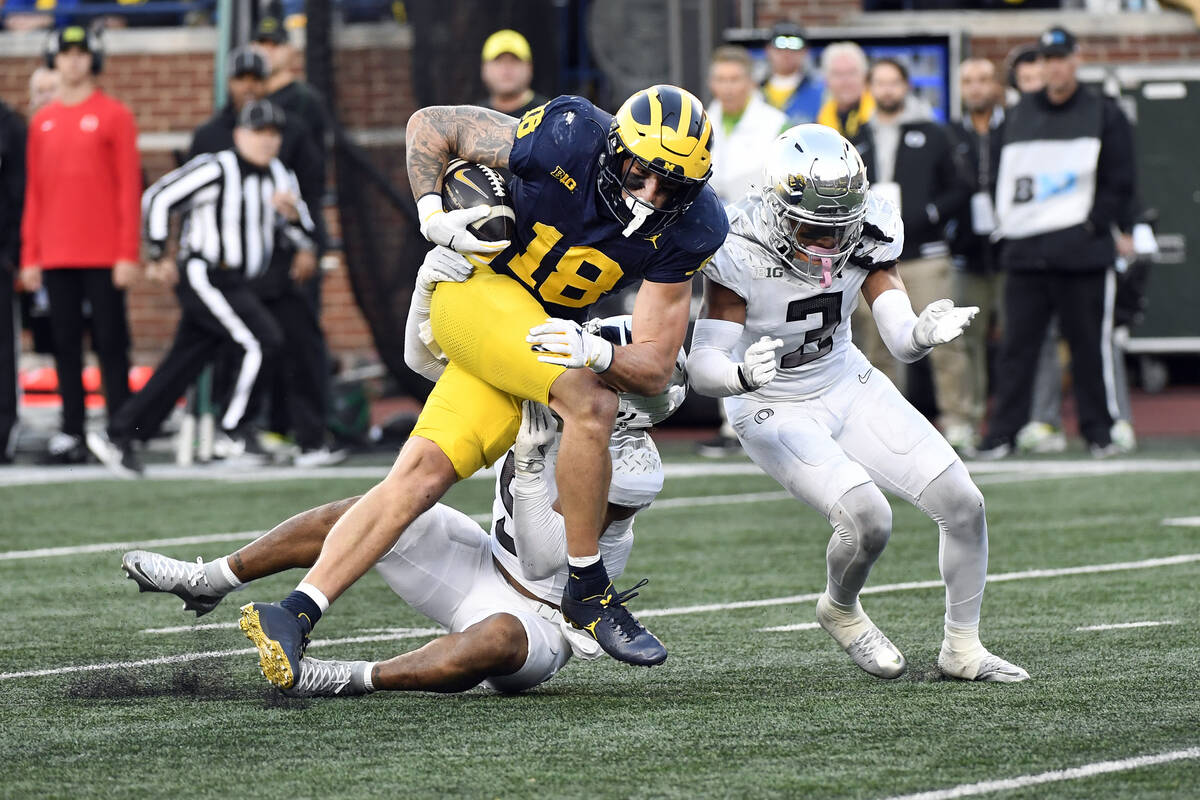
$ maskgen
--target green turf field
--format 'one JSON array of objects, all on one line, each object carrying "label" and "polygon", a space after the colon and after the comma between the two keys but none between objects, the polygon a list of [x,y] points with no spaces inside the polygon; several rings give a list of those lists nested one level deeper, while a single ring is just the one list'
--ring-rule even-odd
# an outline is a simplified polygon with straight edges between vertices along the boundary
[{"label": "green turf field", "polygon": [[[895,587],[938,578],[934,525],[907,505],[895,504],[895,533],[872,575],[864,607],[910,660],[908,674],[887,683],[861,673],[821,630],[761,631],[814,621],[813,601],[757,603],[821,590],[827,525],[795,501],[772,499],[779,487],[762,475],[669,477],[663,498],[706,497],[708,504],[675,503],[643,513],[628,576],[652,578],[632,606],[671,649],[667,663],[650,671],[603,661],[570,663],[553,681],[524,696],[508,697],[477,690],[458,696],[378,694],[362,699],[288,700],[269,690],[252,655],[207,656],[182,662],[34,674],[39,671],[238,650],[249,645],[233,625],[241,602],[282,598],[300,574],[276,576],[233,596],[198,623],[222,627],[146,632],[197,624],[173,596],[140,594],[119,570],[119,550],[24,557],[21,551],[261,530],[301,509],[366,489],[371,480],[93,482],[0,487],[0,797],[588,797],[742,797],[882,798],[1084,767],[1070,779],[978,794],[1006,798],[1188,798],[1200,796],[1200,636],[1200,527],[1163,525],[1163,519],[1200,516],[1200,462],[1164,460],[1116,474],[1068,477],[1072,462],[1052,460],[977,477],[989,504],[992,580],[984,602],[983,641],[995,652],[1027,668],[1034,679],[1023,685],[978,685],[942,680],[935,667],[943,608],[941,587]],[[382,659],[424,643],[429,635],[321,646],[321,639],[404,636],[402,629],[429,627],[370,573],[322,619],[312,653],[318,657]],[[490,511],[492,483],[478,479],[455,487],[449,502],[472,515]],[[213,558],[238,546],[232,541],[157,547],[179,558]],[[1100,774],[1090,764],[1195,750],[1162,763]],[[1078,628],[1135,622],[1173,624],[1085,631]],[[712,610],[688,607],[740,602],[743,608]]]}]

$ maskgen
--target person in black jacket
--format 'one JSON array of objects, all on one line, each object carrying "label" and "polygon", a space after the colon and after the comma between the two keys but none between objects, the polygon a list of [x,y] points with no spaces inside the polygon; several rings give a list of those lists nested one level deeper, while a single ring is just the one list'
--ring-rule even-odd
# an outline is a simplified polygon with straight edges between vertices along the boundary
[{"label": "person in black jacket", "polygon": [[1114,454],[1110,431],[1118,409],[1111,361],[1112,307],[1114,293],[1115,228],[1127,227],[1136,186],[1132,126],[1113,100],[1077,83],[1076,72],[1079,61],[1075,36],[1057,26],[1041,36],[1045,89],[1024,96],[1008,114],[997,184],[998,235],[1003,238],[1001,262],[1006,271],[1004,334],[994,412],[979,455],[997,459],[1011,452],[1016,434],[1029,418],[1031,395],[1038,354],[1050,319],[1055,316],[1071,351],[1071,366],[1081,432],[1097,458]]},{"label": "person in black jacket", "polygon": [[11,462],[16,441],[13,434],[18,420],[17,407],[17,340],[15,334],[15,303],[14,280],[20,257],[20,224],[24,199],[26,136],[24,119],[0,101],[0,463]]},{"label": "person in black jacket", "polygon": [[962,336],[968,371],[964,386],[970,409],[967,421],[971,429],[970,446],[976,444],[986,405],[988,381],[988,341],[991,322],[999,323],[1002,317],[1003,273],[999,268],[997,245],[989,239],[995,228],[994,189],[998,170],[1005,116],[1003,103],[1004,91],[993,63],[986,58],[967,58],[960,66],[960,83],[965,113],[960,124],[949,128],[973,191],[970,202],[961,209],[951,228],[950,244],[953,266],[953,298],[958,306],[979,306],[980,314]]},{"label": "person in black jacket", "polygon": [[[939,299],[952,297],[949,250],[945,238],[946,226],[968,202],[970,190],[947,130],[933,119],[923,101],[911,95],[907,68],[897,60],[879,59],[871,66],[867,84],[876,104],[875,113],[853,142],[862,155],[873,190],[895,202],[900,209],[905,233],[900,272],[915,306],[922,307]],[[960,341],[935,349],[930,359],[942,431],[955,447],[969,444],[969,407],[964,398],[966,361]],[[884,350],[872,325],[864,322],[857,327],[866,337],[867,354],[874,365],[888,374],[899,373],[899,363]]]}]

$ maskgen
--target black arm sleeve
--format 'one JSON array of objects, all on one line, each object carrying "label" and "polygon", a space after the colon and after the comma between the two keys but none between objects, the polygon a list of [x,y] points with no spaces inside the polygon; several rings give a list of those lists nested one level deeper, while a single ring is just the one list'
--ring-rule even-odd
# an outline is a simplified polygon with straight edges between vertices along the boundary
[{"label": "black arm sleeve", "polygon": [[1090,217],[1091,224],[1096,232],[1107,231],[1112,225],[1132,222],[1132,206],[1136,193],[1136,170],[1132,128],[1129,121],[1113,100],[1105,98],[1104,102],[1103,121],[1100,152],[1098,157],[1095,199]]}]

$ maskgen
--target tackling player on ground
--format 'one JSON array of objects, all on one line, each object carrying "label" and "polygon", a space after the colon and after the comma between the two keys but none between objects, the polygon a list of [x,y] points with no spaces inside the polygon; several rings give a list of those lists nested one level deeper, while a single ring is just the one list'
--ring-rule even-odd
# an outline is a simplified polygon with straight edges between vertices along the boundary
[{"label": "tackling player on ground", "polygon": [[[417,518],[374,566],[404,602],[450,631],[421,648],[381,662],[319,660],[306,656],[299,661],[295,684],[284,692],[294,696],[346,696],[381,690],[465,691],[483,682],[497,691],[520,692],[550,679],[572,656],[594,659],[603,655],[597,641],[565,623],[557,602],[568,579],[563,518],[556,508],[554,469],[558,454],[557,423],[547,407],[526,401],[516,442],[498,471],[491,536],[467,515],[439,503]],[[121,566],[143,591],[172,592],[199,616],[213,610],[227,593],[247,582],[291,568],[312,566],[334,524],[359,498],[351,498],[302,512],[233,554],[207,563],[182,561],[147,551],[126,552]],[[634,514],[652,503],[664,484],[661,460],[647,429],[670,415],[684,400],[686,385],[682,350],[669,389],[658,397],[620,396],[620,422],[608,446],[614,468],[599,546],[614,578],[622,573],[632,547]],[[619,345],[628,341],[629,317],[590,321],[589,330]],[[428,352],[415,364],[411,352],[405,354],[411,365],[435,379],[440,367]]]},{"label": "tackling player on ground", "polygon": [[800,125],[780,135],[767,154],[763,188],[730,208],[731,235],[705,270],[705,305],[695,330],[688,366],[692,388],[706,395],[722,397],[729,417],[749,456],[797,498],[824,514],[834,528],[827,550],[828,585],[817,604],[817,621],[863,670],[890,679],[904,672],[905,658],[863,612],[858,596],[892,531],[892,514],[881,487],[913,503],[936,522],[940,531],[939,564],[946,587],[945,636],[937,663],[945,675],[970,680],[1012,682],[1027,680],[1027,671],[988,652],[977,635],[987,567],[988,542],[983,497],[949,443],[851,343],[850,318],[861,292],[891,353],[908,363],[960,335],[978,309],[954,307],[950,300],[938,300],[915,316],[894,262],[902,249],[903,230],[897,208],[869,191],[863,163],[853,146],[833,130],[819,125]]},{"label": "tackling player on ground", "polygon": [[[591,633],[610,656],[648,666],[665,660],[666,648],[632,616],[609,580],[598,546],[611,468],[608,445],[618,406],[614,390],[652,396],[664,391],[686,332],[692,275],[713,255],[729,228],[723,209],[709,187],[711,127],[698,100],[679,88],[657,85],[632,96],[613,117],[578,97],[562,96],[529,112],[520,120],[477,107],[432,107],[415,112],[407,127],[407,170],[427,240],[464,252],[491,254],[490,261],[473,258],[474,274],[462,283],[438,283],[431,300],[431,337],[450,361],[388,476],[341,516],[304,581],[280,604],[250,603],[243,608],[242,628],[258,649],[265,677],[280,688],[291,688],[308,633],[328,605],[395,544],[407,526],[457,482],[498,459],[515,440],[522,399],[547,404],[564,420],[558,485],[571,570],[560,604],[567,620]],[[466,227],[489,212],[485,207],[444,212],[439,187],[446,165],[455,158],[511,170],[516,221],[513,242],[481,243]],[[642,278],[633,313],[634,342],[618,349],[578,325],[592,302]]]}]

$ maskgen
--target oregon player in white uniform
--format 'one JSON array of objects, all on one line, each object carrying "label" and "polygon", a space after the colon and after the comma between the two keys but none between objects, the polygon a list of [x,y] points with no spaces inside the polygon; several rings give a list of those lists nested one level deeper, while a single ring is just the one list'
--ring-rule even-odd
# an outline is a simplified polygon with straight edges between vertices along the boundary
[{"label": "oregon player in white uniform", "polygon": [[978,627],[987,566],[987,534],[983,497],[949,443],[851,343],[850,318],[860,293],[869,304],[884,340],[895,357],[910,363],[961,334],[978,309],[954,307],[950,300],[937,300],[916,317],[895,267],[904,234],[896,207],[870,193],[860,156],[844,138],[822,125],[800,125],[780,135],[767,155],[763,188],[729,209],[731,232],[721,250],[705,269],[705,307],[695,329],[689,364],[691,386],[702,393],[723,398],[731,422],[749,456],[796,497],[827,516],[834,529],[827,551],[827,587],[817,604],[817,620],[861,668],[888,679],[904,672],[905,658],[864,613],[857,597],[892,531],[891,510],[880,489],[885,489],[918,506],[939,525],[939,563],[946,586],[945,638],[937,663],[946,675],[971,680],[1010,682],[1028,679],[1026,671],[988,652],[979,641]]}]

